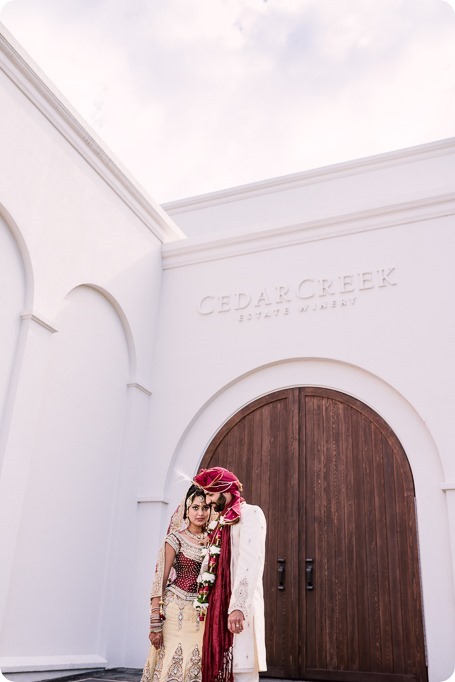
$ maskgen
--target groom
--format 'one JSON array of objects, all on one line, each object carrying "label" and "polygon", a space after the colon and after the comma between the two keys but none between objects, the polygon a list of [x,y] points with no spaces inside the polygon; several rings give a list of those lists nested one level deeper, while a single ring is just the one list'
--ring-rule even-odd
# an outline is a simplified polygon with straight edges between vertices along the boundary
[{"label": "groom", "polygon": [[219,525],[212,531],[211,538],[212,546],[218,545],[220,550],[212,553],[216,555],[215,580],[210,589],[204,636],[202,660],[202,682],[257,682],[260,670],[266,670],[265,649],[264,610],[262,579],[264,565],[266,522],[263,512],[258,506],[247,504],[241,496],[242,486],[235,474],[220,466],[200,471],[193,481],[206,492],[206,500],[219,514]]}]

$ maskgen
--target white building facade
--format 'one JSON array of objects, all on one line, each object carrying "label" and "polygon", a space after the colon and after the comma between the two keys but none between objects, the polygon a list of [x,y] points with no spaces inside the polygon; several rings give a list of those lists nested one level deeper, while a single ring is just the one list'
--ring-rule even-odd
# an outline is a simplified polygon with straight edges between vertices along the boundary
[{"label": "white building facade", "polygon": [[[1,40],[2,156],[0,195],[1,312],[0,405],[0,547],[0,668],[9,679],[38,679],[96,667],[141,667],[147,651],[148,594],[155,554],[171,512],[199,466],[210,462],[239,467],[247,481],[245,495],[266,506],[271,537],[266,578],[269,617],[276,619],[283,596],[296,593],[298,602],[282,606],[298,635],[286,661],[280,660],[270,631],[271,672],[279,678],[373,680],[384,672],[399,679],[447,680],[455,668],[455,465],[451,429],[455,407],[455,324],[452,301],[452,262],[455,244],[455,143],[453,139],[159,206],[139,189],[5,32]],[[321,645],[317,633],[330,630],[323,613],[337,614],[333,631]],[[286,585],[278,584],[276,562],[286,562]],[[313,629],[317,648],[326,648],[323,658],[312,658]]]}]

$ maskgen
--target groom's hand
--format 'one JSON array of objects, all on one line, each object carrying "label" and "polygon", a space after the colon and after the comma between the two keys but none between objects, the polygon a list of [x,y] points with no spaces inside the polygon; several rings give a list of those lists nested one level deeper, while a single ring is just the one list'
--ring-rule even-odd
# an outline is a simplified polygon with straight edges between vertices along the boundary
[{"label": "groom's hand", "polygon": [[239,634],[243,629],[244,616],[241,610],[235,610],[229,614],[228,619],[228,629],[231,633],[235,634]]}]

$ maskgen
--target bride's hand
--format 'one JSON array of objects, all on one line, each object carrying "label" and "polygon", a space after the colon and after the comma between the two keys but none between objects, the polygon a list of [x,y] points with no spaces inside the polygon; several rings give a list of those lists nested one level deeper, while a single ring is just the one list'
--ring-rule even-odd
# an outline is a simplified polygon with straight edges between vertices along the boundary
[{"label": "bride's hand", "polygon": [[150,632],[149,637],[151,644],[157,649],[159,649],[163,644],[163,637],[162,632]]}]

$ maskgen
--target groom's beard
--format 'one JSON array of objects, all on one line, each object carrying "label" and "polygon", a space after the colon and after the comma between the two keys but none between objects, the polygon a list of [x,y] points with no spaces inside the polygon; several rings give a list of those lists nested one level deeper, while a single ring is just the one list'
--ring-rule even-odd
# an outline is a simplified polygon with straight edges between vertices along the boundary
[{"label": "groom's beard", "polygon": [[214,505],[214,510],[219,513],[221,512],[225,509],[227,501],[225,495],[222,493],[220,493],[220,496],[217,501]]}]

